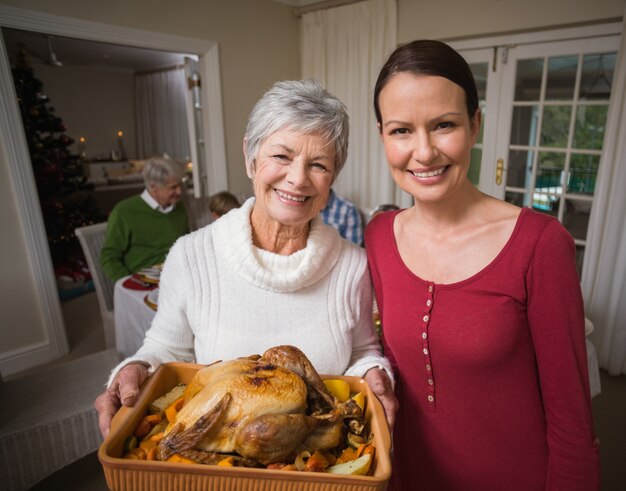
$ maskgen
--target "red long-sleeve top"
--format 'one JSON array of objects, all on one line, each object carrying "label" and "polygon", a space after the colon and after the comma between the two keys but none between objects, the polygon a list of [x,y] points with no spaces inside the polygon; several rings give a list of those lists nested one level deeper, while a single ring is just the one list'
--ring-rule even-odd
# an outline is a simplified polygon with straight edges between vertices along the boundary
[{"label": "red long-sleeve top", "polygon": [[[524,208],[512,234],[499,255],[479,273],[455,284],[434,284],[413,274],[401,260],[393,232],[393,221],[398,212],[381,213],[366,229],[366,250],[383,328],[383,346],[396,371],[396,392],[401,404],[394,433],[392,488],[399,490],[596,490],[600,488],[598,443],[593,430],[584,331],[584,313],[572,237],[556,219]],[[419,237],[416,237],[415,253],[419,255]]]}]

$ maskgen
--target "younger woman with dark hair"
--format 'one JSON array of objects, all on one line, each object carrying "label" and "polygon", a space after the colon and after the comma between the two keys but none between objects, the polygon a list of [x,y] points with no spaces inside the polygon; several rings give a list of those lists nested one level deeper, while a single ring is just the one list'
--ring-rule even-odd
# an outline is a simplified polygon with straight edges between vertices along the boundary
[{"label": "younger woman with dark hair", "polygon": [[370,222],[366,231],[366,249],[382,323],[385,351],[396,371],[396,394],[400,403],[394,435],[393,489],[401,490],[599,490],[599,455],[593,429],[584,335],[584,315],[572,237],[555,218],[526,209],[522,209],[481,193],[467,178],[471,150],[479,132],[481,118],[475,84],[469,66],[459,54],[443,42],[415,41],[397,49],[382,68],[375,87],[374,108],[391,175],[399,186],[414,197],[414,205],[408,209],[381,213]]}]

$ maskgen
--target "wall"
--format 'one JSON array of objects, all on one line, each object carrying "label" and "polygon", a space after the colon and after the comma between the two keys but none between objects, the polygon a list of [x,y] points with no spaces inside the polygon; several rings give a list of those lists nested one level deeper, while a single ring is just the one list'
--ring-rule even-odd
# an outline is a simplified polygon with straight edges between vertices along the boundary
[{"label": "wall", "polygon": [[398,0],[398,43],[404,43],[417,39],[434,39],[445,40],[544,29],[596,22],[600,21],[621,19],[624,9],[624,0],[523,0],[449,0],[442,2],[415,0]]},{"label": "wall", "polygon": [[30,266],[24,253],[24,243],[25,239],[21,224],[18,217],[15,203],[16,199],[12,189],[8,187],[9,177],[3,155],[0,155],[0,221],[3,233],[0,239],[0,305],[0,356],[23,347],[47,341],[42,315],[37,303],[37,297],[33,294],[36,286],[32,283]]},{"label": "wall", "polygon": [[[166,0],[109,0],[105,2],[92,0],[0,0],[0,4],[101,23],[214,41],[219,43],[226,149],[230,189],[236,193],[249,193],[250,187],[245,172],[242,155],[242,139],[249,111],[262,93],[276,80],[297,78],[299,74],[298,33],[298,22],[291,7],[268,0],[180,0],[173,2]],[[0,215],[4,232],[0,240],[0,360],[13,350],[28,349],[31,345],[47,342],[43,317],[39,304],[38,285],[34,283],[25,249],[25,239],[20,229],[15,200],[7,174],[7,157],[4,149],[0,147]]]},{"label": "wall", "polygon": [[65,65],[61,67],[54,67],[39,63],[33,63],[34,75],[43,82],[43,91],[49,97],[51,106],[55,108],[55,114],[62,119],[67,128],[66,134],[76,141],[71,148],[77,153],[77,144],[81,135],[87,139],[86,147],[90,160],[99,157],[109,158],[112,149],[117,149],[117,131],[122,129],[124,145],[128,158],[136,158],[134,111],[133,75],[131,71],[115,71],[100,68]]}]

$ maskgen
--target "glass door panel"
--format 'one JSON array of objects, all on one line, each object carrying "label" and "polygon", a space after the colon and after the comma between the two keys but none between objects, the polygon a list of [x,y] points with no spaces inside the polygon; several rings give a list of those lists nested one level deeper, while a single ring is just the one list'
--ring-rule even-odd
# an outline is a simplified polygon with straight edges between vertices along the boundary
[{"label": "glass door panel", "polygon": [[572,110],[572,105],[554,106],[545,105],[543,109],[543,118],[541,126],[541,132],[540,143],[542,146],[563,148],[567,147]]},{"label": "glass door panel", "polygon": [[601,156],[592,154],[572,154],[570,158],[570,165],[566,180],[566,192],[586,195],[590,196],[594,196],[597,175]]},{"label": "glass door panel", "polygon": [[562,222],[566,229],[571,233],[575,240],[584,241],[586,238],[587,230],[592,203],[591,201],[565,199],[565,209]]},{"label": "glass door panel", "polygon": [[561,57],[550,57],[547,75],[545,100],[572,100],[575,92],[576,72],[578,60],[576,56],[565,56]]},{"label": "glass door panel", "polygon": [[526,150],[517,150],[513,149],[509,151],[508,168],[506,178],[506,185],[508,189],[512,188],[525,189],[529,188],[532,177],[534,158],[534,152]]},{"label": "glass door panel", "polygon": [[495,153],[509,155],[506,164],[506,177],[501,196],[507,201],[520,206],[529,206],[538,211],[557,217],[573,236],[578,248],[578,262],[582,264],[589,220],[601,155],[616,58],[617,43],[605,40],[557,42],[511,49],[505,70],[513,70],[514,74],[503,73],[503,83],[509,80],[513,87],[502,89],[502,94],[511,93],[511,100],[501,99],[498,113],[508,113],[501,105],[508,106],[509,121],[501,121],[500,139],[508,137],[508,145],[502,144]]},{"label": "glass door panel", "polygon": [[[580,39],[539,43],[529,42],[489,48],[459,50],[468,62],[477,81],[483,118],[481,137],[473,151],[470,178],[482,191],[517,205],[530,207],[559,219],[575,238],[578,264],[582,266],[590,211],[593,204],[619,43],[618,34]],[[504,162],[503,168],[498,170],[498,162]]]},{"label": "glass door panel", "polygon": [[608,104],[599,106],[589,105],[584,105],[577,108],[575,121],[574,138],[572,146],[577,149],[582,149],[601,150],[603,142],[605,126],[608,110]]},{"label": "glass door panel", "polygon": [[482,118],[480,132],[476,144],[472,150],[468,178],[483,192],[491,194],[495,169],[492,164],[495,160],[495,142],[497,126],[497,108],[501,84],[499,80],[500,74],[494,68],[494,49],[490,48],[468,49],[460,52],[468,63],[476,81]]},{"label": "glass door panel", "polygon": [[541,84],[543,69],[543,59],[539,58],[537,59],[532,59],[520,60],[517,65],[515,85],[515,101],[538,101],[541,88]]},{"label": "glass door panel", "polygon": [[468,177],[474,185],[479,186],[481,163],[483,155],[483,140],[485,120],[487,117],[487,108],[486,99],[487,87],[488,65],[487,61],[486,62],[470,63],[470,67],[474,76],[477,88],[479,101],[479,106],[481,110],[482,120],[478,138],[476,143],[471,153],[470,166],[468,172]]},{"label": "glass door panel", "polygon": [[511,145],[535,145],[539,118],[539,106],[529,105],[531,106],[517,106],[513,108],[513,114],[511,127],[510,142]]},{"label": "glass door panel", "polygon": [[610,95],[617,54],[613,52],[586,55],[584,56],[579,95],[579,100],[592,100],[599,99],[604,100],[609,99]]}]

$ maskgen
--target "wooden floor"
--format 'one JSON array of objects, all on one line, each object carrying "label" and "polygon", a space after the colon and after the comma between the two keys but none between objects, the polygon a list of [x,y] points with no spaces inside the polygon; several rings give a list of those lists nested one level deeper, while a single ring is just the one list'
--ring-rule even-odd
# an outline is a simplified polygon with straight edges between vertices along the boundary
[{"label": "wooden floor", "polygon": [[[602,393],[594,398],[592,402],[597,436],[600,440],[602,475],[602,491],[622,491],[626,489],[626,376],[611,376],[601,369]],[[104,348],[103,343],[102,325],[99,314],[95,293],[90,293],[64,303],[63,308],[71,351],[67,358],[79,357]],[[59,490],[72,491],[77,490],[94,491],[107,490],[105,478],[96,454],[93,453],[54,474],[31,489],[36,491]]]}]

